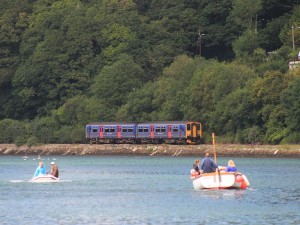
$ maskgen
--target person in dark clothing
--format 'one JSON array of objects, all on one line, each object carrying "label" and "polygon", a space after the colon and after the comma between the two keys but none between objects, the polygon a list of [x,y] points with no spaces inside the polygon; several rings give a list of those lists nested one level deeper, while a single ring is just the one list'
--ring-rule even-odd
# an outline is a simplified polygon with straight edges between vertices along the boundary
[{"label": "person in dark clothing", "polygon": [[218,167],[210,157],[209,158],[209,153],[206,153],[205,158],[202,160],[201,165],[200,167],[203,172],[204,173],[208,173],[215,172],[215,171]]},{"label": "person in dark clothing", "polygon": [[57,165],[56,166],[55,162],[51,162],[51,175],[58,178],[59,177],[59,173]]},{"label": "person in dark clothing", "polygon": [[196,159],[198,160],[195,160],[195,163],[193,165],[193,169],[197,172],[198,172],[199,175],[200,173],[200,167],[199,169],[200,165],[200,160]]}]

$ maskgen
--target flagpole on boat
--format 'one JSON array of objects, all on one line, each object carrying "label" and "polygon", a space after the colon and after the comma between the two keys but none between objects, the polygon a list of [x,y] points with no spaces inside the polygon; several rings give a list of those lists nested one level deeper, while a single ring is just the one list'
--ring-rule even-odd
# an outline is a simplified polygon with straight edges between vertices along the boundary
[{"label": "flagpole on boat", "polygon": [[214,151],[214,161],[216,165],[217,163],[216,152],[215,139],[215,135],[213,132],[212,134],[213,147]]}]

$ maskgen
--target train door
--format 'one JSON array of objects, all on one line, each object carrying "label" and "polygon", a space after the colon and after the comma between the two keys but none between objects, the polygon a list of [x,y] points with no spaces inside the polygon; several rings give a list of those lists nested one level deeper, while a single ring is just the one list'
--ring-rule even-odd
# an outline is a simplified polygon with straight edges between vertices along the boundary
[{"label": "train door", "polygon": [[172,126],[170,125],[168,125],[168,138],[172,138]]},{"label": "train door", "polygon": [[191,136],[193,139],[194,141],[196,139],[197,135],[197,125],[195,123],[191,123]]},{"label": "train door", "polygon": [[103,126],[100,126],[99,130],[99,134],[100,138],[103,138]]},{"label": "train door", "polygon": [[121,126],[117,126],[117,138],[120,139],[121,137]]},{"label": "train door", "polygon": [[185,132],[185,127],[182,125],[180,125],[179,128],[179,137],[181,138],[185,138],[185,133],[184,130]]},{"label": "train door", "polygon": [[154,138],[154,125],[150,125],[150,138]]}]

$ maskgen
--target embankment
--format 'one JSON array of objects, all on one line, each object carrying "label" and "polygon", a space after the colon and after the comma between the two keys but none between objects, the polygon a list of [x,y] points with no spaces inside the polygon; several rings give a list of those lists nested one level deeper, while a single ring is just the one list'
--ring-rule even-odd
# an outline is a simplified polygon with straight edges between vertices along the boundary
[{"label": "embankment", "polygon": [[[90,144],[51,144],[36,146],[17,146],[13,144],[0,144],[0,155],[133,155],[164,156],[202,156],[207,152],[214,153],[213,145],[168,145],[164,144],[160,145],[146,145],[118,144],[88,145]],[[216,144],[217,156],[240,157],[295,157],[300,158],[300,145],[243,145],[221,144]]]}]

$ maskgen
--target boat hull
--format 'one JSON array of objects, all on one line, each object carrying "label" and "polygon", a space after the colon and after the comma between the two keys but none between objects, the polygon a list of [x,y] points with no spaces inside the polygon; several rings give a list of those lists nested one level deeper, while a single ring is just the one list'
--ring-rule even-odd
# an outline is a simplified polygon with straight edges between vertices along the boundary
[{"label": "boat hull", "polygon": [[207,173],[196,176],[191,176],[191,179],[193,183],[194,190],[211,189],[231,189],[229,188],[238,189],[245,189],[250,186],[250,184],[246,176],[240,173],[222,172],[218,172],[214,173]]},{"label": "boat hull", "polygon": [[58,182],[59,180],[59,178],[57,178],[51,175],[39,175],[41,176],[34,177],[29,181],[32,182],[44,183],[48,182]]}]

